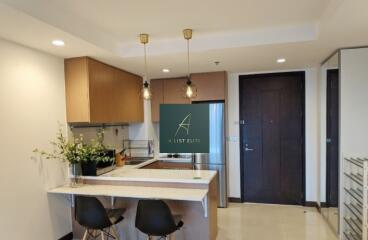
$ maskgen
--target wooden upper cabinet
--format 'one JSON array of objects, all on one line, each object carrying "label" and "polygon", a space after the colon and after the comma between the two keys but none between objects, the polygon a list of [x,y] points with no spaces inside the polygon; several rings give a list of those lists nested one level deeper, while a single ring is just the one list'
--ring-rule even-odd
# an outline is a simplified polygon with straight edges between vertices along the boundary
[{"label": "wooden upper cabinet", "polygon": [[88,62],[89,76],[90,116],[90,122],[95,123],[108,123],[112,121],[114,117],[114,105],[113,92],[114,72],[114,68],[91,59],[89,59]]},{"label": "wooden upper cabinet", "polygon": [[192,102],[188,99],[183,96],[183,88],[186,82],[186,78],[182,78],[178,78],[158,79],[152,79],[150,82],[150,87],[152,92],[151,105],[151,114],[152,122],[159,122],[160,118],[160,104],[188,104]]},{"label": "wooden upper cabinet", "polygon": [[225,100],[226,93],[227,89],[227,75],[225,71],[219,72],[199,73],[191,74],[191,79],[193,83],[197,88],[197,94],[196,98],[193,98],[193,101],[202,101],[221,100]]},{"label": "wooden upper cabinet", "polygon": [[119,122],[124,122],[135,123],[144,121],[143,98],[141,97],[141,93],[143,81],[141,77],[116,69],[116,76],[114,84],[114,95],[116,99],[114,102],[115,106],[115,112],[118,116]]},{"label": "wooden upper cabinet", "polygon": [[88,63],[87,58],[74,58],[65,60],[65,88],[66,92],[67,122],[90,122],[89,92],[89,82]]},{"label": "wooden upper cabinet", "polygon": [[152,91],[151,108],[151,116],[153,122],[159,122],[159,108],[160,104],[189,104],[193,101],[201,101],[222,100],[226,100],[227,84],[227,75],[225,71],[220,72],[198,73],[191,75],[191,79],[193,83],[197,88],[197,96],[191,100],[184,97],[183,89],[185,86],[187,79],[186,77],[179,78],[157,79],[153,79],[150,86]]},{"label": "wooden upper cabinet", "polygon": [[158,122],[160,118],[160,104],[162,104],[164,103],[164,99],[163,84],[164,80],[162,79],[154,79],[150,81],[150,86],[152,94],[151,101],[151,117],[153,122]]},{"label": "wooden upper cabinet", "polygon": [[67,108],[67,121],[70,123],[120,123],[143,122],[143,101],[139,94],[142,84],[142,77],[135,75],[87,57],[65,59],[65,73]]},{"label": "wooden upper cabinet", "polygon": [[164,103],[167,104],[187,104],[191,103],[190,99],[184,97],[184,94],[183,89],[185,86],[187,79],[188,78],[174,78],[172,79],[164,79],[163,82],[163,88],[164,97],[163,95]]}]

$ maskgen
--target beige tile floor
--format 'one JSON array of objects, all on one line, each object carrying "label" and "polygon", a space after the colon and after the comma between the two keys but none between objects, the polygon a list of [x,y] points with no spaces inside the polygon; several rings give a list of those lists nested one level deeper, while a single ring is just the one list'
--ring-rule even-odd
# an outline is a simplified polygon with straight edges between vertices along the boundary
[{"label": "beige tile floor", "polygon": [[336,232],[338,228],[338,224],[339,218],[338,220],[339,213],[338,208],[329,208],[328,215],[327,217],[333,229],[336,229]]},{"label": "beige tile floor", "polygon": [[227,209],[219,209],[218,217],[219,227],[218,240],[337,240],[337,238],[322,217],[315,208],[309,208],[297,206],[272,205],[254,204],[237,204],[231,203]]}]

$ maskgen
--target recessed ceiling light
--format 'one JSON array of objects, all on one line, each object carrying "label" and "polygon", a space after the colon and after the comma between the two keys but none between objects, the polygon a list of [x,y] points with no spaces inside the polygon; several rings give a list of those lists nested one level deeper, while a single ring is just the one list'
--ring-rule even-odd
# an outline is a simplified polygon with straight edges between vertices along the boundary
[{"label": "recessed ceiling light", "polygon": [[161,72],[168,73],[170,72],[170,69],[165,68],[161,70],[163,71]]},{"label": "recessed ceiling light", "polygon": [[277,63],[285,63],[286,61],[286,59],[284,58],[279,58],[278,60],[277,58]]},{"label": "recessed ceiling light", "polygon": [[64,46],[65,44],[66,43],[62,40],[58,39],[54,40],[53,39],[52,44],[59,47],[61,46]]}]

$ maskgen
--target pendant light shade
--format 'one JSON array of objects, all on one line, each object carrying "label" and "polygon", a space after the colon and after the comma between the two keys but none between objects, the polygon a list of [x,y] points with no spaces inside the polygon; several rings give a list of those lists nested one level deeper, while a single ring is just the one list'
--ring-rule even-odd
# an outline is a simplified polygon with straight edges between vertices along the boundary
[{"label": "pendant light shade", "polygon": [[143,99],[148,100],[150,100],[152,95],[151,93],[149,81],[148,83],[148,75],[147,64],[146,45],[149,41],[149,35],[144,33],[143,33],[141,34],[140,35],[140,42],[143,44],[144,48],[144,60],[145,70],[145,74],[143,78],[144,81],[142,91],[142,95]]},{"label": "pendant light shade", "polygon": [[146,100],[150,100],[152,95],[150,89],[149,83],[146,80],[143,85],[142,94],[143,98]]},{"label": "pendant light shade", "polygon": [[197,95],[197,89],[195,85],[192,82],[190,78],[190,47],[189,43],[192,38],[193,29],[184,29],[183,31],[184,39],[188,40],[187,41],[187,80],[186,84],[183,89],[184,93],[184,97],[191,99],[196,97]]},{"label": "pendant light shade", "polygon": [[185,97],[190,98],[191,98],[195,97],[196,93],[196,89],[195,87],[190,80],[189,78],[186,83],[185,90]]}]

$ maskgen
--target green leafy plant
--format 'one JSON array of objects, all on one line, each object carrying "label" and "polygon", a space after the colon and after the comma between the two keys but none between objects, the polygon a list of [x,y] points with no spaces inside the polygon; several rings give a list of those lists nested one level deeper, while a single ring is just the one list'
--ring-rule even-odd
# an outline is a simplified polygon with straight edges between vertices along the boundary
[{"label": "green leafy plant", "polygon": [[103,144],[104,132],[103,130],[97,132],[96,139],[92,139],[89,144],[84,143],[83,134],[78,137],[74,137],[72,141],[69,141],[63,133],[62,129],[59,128],[55,141],[51,141],[53,148],[53,152],[47,152],[36,148],[32,152],[39,154],[47,159],[57,159],[72,164],[76,164],[85,161],[103,162],[112,161],[113,159],[106,155],[106,148]]}]

